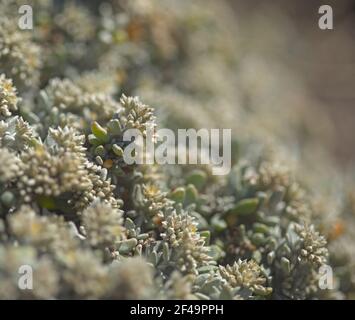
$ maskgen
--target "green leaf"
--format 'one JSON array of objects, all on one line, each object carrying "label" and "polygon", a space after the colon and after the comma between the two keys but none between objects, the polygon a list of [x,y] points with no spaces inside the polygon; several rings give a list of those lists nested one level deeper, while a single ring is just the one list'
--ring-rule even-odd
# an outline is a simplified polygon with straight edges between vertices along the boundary
[{"label": "green leaf", "polygon": [[209,225],[205,218],[199,213],[195,211],[191,211],[193,212],[190,212],[191,216],[195,217],[198,224],[197,227],[200,230],[209,228]]},{"label": "green leaf", "polygon": [[273,262],[275,258],[275,253],[276,252],[272,251],[268,253],[267,258],[268,264],[270,264],[270,266]]},{"label": "green leaf", "polygon": [[116,144],[115,143],[112,147],[113,152],[119,157],[122,157],[124,152],[122,148]]},{"label": "green leaf", "polygon": [[190,173],[186,180],[187,184],[192,184],[199,190],[201,190],[205,185],[207,181],[207,175],[204,171],[200,170],[195,170]]},{"label": "green leaf", "polygon": [[185,203],[185,205],[188,205],[192,203],[196,203],[196,202],[198,198],[198,191],[194,185],[193,184],[189,184],[186,188]]},{"label": "green leaf", "polygon": [[284,272],[288,275],[289,274],[291,269],[290,262],[287,258],[283,257],[281,259],[281,267]]},{"label": "green leaf", "polygon": [[264,243],[265,242],[265,238],[263,234],[261,233],[254,233],[251,238],[252,242],[256,245],[258,246]]},{"label": "green leaf", "polygon": [[101,145],[100,145],[96,147],[95,150],[95,155],[97,155],[104,158],[105,156],[105,148]]},{"label": "green leaf", "polygon": [[174,201],[178,203],[180,203],[184,202],[185,196],[185,189],[183,187],[179,187],[170,193],[169,198]]},{"label": "green leaf", "polygon": [[216,266],[208,265],[207,266],[203,266],[199,268],[198,269],[199,274],[208,273],[215,271],[217,267]]},{"label": "green leaf", "polygon": [[220,232],[226,229],[227,227],[227,225],[225,221],[223,220],[218,216],[213,216],[211,220],[211,226],[218,232]]},{"label": "green leaf", "polygon": [[119,247],[119,249],[118,247],[120,253],[125,254],[129,253],[131,250],[135,248],[138,242],[137,243],[137,239],[133,238],[120,242]]},{"label": "green leaf", "polygon": [[224,252],[219,246],[215,245],[211,245],[208,254],[212,259],[216,261],[223,257],[225,254]]},{"label": "green leaf", "polygon": [[257,222],[253,224],[253,230],[256,232],[264,234],[269,234],[269,227],[267,225],[260,223]]},{"label": "green leaf", "polygon": [[120,123],[118,119],[112,119],[114,120],[110,120],[107,126],[110,133],[111,134],[116,135],[120,135],[122,133],[122,129]]},{"label": "green leaf", "polygon": [[94,134],[89,134],[88,136],[88,140],[90,144],[95,146],[100,145],[101,142],[100,141]]},{"label": "green leaf", "polygon": [[109,136],[107,132],[107,130],[102,127],[95,121],[91,126],[92,133],[96,136],[95,137],[104,143],[108,142],[109,140]]},{"label": "green leaf", "polygon": [[200,232],[201,237],[205,238],[205,242],[206,246],[208,246],[210,242],[210,240],[211,234],[209,230],[205,230]]},{"label": "green leaf", "polygon": [[259,199],[257,198],[251,198],[247,199],[244,199],[238,202],[235,206],[235,207],[230,210],[229,210],[227,214],[231,214],[235,215],[244,216],[249,215],[255,213],[259,205]]}]

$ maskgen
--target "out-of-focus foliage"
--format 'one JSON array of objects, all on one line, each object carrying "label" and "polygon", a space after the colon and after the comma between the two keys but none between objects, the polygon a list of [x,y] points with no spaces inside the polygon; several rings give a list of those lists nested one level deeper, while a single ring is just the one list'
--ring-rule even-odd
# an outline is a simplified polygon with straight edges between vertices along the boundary
[{"label": "out-of-focus foliage", "polygon": [[[140,299],[156,297],[163,299],[282,299],[349,298],[354,297],[354,234],[355,194],[350,183],[343,182],[336,170],[332,171],[319,145],[320,133],[303,103],[308,101],[300,85],[289,73],[290,83],[295,83],[294,91],[305,99],[297,99],[277,79],[277,72],[290,72],[277,65],[270,65],[255,53],[244,50],[239,24],[225,1],[183,0],[42,1],[25,1],[34,8],[34,29],[30,31],[19,30],[17,26],[19,0],[4,0],[0,7],[0,49],[0,298],[89,298]],[[145,124],[169,128],[232,128],[233,169],[227,176],[212,176],[209,166],[188,166],[126,165],[121,157],[126,146],[122,134],[133,127],[145,134]],[[22,290],[17,286],[18,268],[24,264],[32,266],[36,282],[33,290]],[[335,288],[321,291],[319,267],[329,263],[334,269]]]}]

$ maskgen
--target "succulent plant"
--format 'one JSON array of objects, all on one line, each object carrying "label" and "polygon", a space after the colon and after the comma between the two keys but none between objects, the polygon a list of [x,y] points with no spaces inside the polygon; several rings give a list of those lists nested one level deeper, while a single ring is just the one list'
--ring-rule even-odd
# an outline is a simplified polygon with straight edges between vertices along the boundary
[{"label": "succulent plant", "polygon": [[[63,2],[61,7],[53,0],[29,1],[36,13],[32,32],[16,29],[16,10],[21,1],[7,0],[0,3],[0,11],[7,15],[0,18],[0,298],[41,299],[142,299],[155,297],[161,299],[284,299],[354,298],[354,234],[350,230],[354,223],[355,198],[339,173],[335,174],[341,186],[331,197],[322,187],[332,183],[306,169],[317,156],[312,140],[317,138],[310,129],[307,143],[300,138],[299,128],[310,122],[301,114],[276,109],[271,88],[269,100],[263,101],[266,94],[250,71],[251,63],[269,70],[266,65],[247,57],[230,32],[236,26],[226,1],[186,0],[177,1],[119,0]],[[129,164],[124,161],[123,155],[129,143],[122,138],[128,129],[135,129],[147,138],[147,126],[154,128],[232,128],[233,169],[226,176],[214,176],[209,165],[187,165]],[[23,265],[31,265],[37,284],[34,290],[22,290],[17,283],[17,270]],[[336,285],[332,291],[319,288],[320,266],[333,266]],[[293,154],[299,157],[298,170],[294,168]],[[278,85],[277,80],[270,76],[270,88]],[[302,157],[312,149],[315,158]],[[330,162],[322,158],[322,165],[327,169]],[[297,123],[292,126],[287,122],[290,118]],[[154,134],[150,142],[158,143]]]}]

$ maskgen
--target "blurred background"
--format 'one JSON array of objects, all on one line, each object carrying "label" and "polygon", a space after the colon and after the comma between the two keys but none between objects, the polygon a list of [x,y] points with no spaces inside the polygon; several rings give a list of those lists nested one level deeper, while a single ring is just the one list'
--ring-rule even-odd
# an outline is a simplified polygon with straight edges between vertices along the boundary
[{"label": "blurred background", "polygon": [[[326,113],[329,117],[329,123],[334,133],[333,138],[327,138],[328,146],[335,159],[343,169],[354,163],[355,157],[355,146],[353,138],[353,129],[355,125],[355,31],[355,0],[334,0],[330,1],[306,0],[255,0],[251,1],[241,0],[230,0],[238,19],[241,33],[245,39],[243,45],[258,50],[264,59],[271,61],[280,61],[289,69],[300,78],[311,98],[315,100],[315,104],[310,104],[309,109],[316,105],[318,108],[317,112]],[[325,4],[332,6],[334,18],[334,30],[320,30],[318,26],[318,20],[321,15],[318,12],[319,7]]]}]

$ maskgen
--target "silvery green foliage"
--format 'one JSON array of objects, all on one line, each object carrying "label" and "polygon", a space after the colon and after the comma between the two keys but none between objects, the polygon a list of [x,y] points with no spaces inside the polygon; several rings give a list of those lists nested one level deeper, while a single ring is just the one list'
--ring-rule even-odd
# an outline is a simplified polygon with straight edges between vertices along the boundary
[{"label": "silvery green foliage", "polygon": [[123,233],[124,229],[122,226],[123,221],[122,218],[122,212],[118,209],[114,209],[107,204],[105,204],[98,202],[94,202],[91,206],[85,209],[82,214],[82,230],[81,230],[89,241],[91,246],[96,247],[100,247],[104,248],[111,247],[119,240]]},{"label": "silvery green foliage", "polygon": [[11,116],[13,112],[17,112],[17,106],[19,99],[17,96],[16,91],[13,85],[11,80],[7,79],[6,78],[4,74],[0,74],[0,116],[1,118],[5,118]]},{"label": "silvery green foliage", "polygon": [[39,69],[41,65],[40,58],[40,49],[31,39],[29,34],[24,32],[24,33],[19,32],[17,25],[17,21],[14,19],[10,19],[2,16],[0,20],[0,73],[4,73],[7,77],[12,79],[17,88],[23,90],[29,87],[37,86],[39,79]]},{"label": "silvery green foliage", "polygon": [[227,289],[232,290],[238,288],[237,294],[241,296],[244,295],[244,298],[248,298],[250,295],[254,294],[262,296],[268,295],[272,292],[272,288],[264,286],[266,279],[265,275],[263,275],[262,270],[256,262],[252,260],[248,262],[239,260],[239,261],[234,263],[232,266],[228,265],[226,267],[220,266],[219,269],[219,273],[226,283],[225,285]]},{"label": "silvery green foliage", "polygon": [[44,90],[39,93],[39,100],[37,106],[32,112],[33,116],[41,120],[38,124],[44,133],[49,127],[66,126],[66,125],[80,129],[85,129],[85,125],[92,120],[102,121],[110,119],[114,113],[119,111],[122,107],[111,96],[107,94],[87,92],[72,81],[68,79],[60,79],[56,78],[51,80]]},{"label": "silvery green foliage", "polygon": [[[239,96],[250,98],[250,78],[235,79],[235,68],[248,69],[229,32],[235,24],[223,2],[175,1],[124,0],[63,2],[63,7],[55,6],[52,0],[30,1],[36,13],[33,33],[24,33],[14,27],[14,10],[22,0],[5,0],[0,5],[0,10],[7,15],[0,18],[0,298],[63,299],[92,298],[127,299],[298,299],[350,297],[354,291],[353,270],[354,260],[349,245],[353,236],[348,233],[344,236],[340,223],[334,230],[324,217],[311,192],[301,184],[306,177],[295,178],[289,168],[292,160],[279,161],[277,150],[272,155],[259,146],[269,145],[261,124],[266,111],[257,105],[252,106],[253,113],[240,105]],[[129,129],[137,129],[145,136],[147,124],[154,128],[160,124],[173,129],[186,127],[231,127],[237,134],[232,146],[234,167],[228,176],[213,176],[210,167],[201,165],[185,166],[129,165],[123,161],[123,153],[127,145],[122,136]],[[320,291],[318,267],[329,263],[335,267],[338,286],[332,293]],[[31,265],[36,276],[35,290],[26,293],[17,287],[17,270],[21,264]],[[351,225],[355,197],[343,197],[347,199],[339,209],[339,217]],[[278,143],[278,133],[270,131],[266,134]],[[325,208],[330,207],[330,199],[323,198]],[[299,132],[289,130],[295,141]],[[301,117],[294,120],[302,125],[305,121]],[[280,126],[289,129],[281,117]],[[152,102],[156,109],[147,105],[146,101]],[[215,11],[226,19],[216,18]]]},{"label": "silvery green foliage", "polygon": [[17,116],[13,116],[5,120],[0,121],[0,145],[8,148],[14,151],[26,150],[30,146],[36,145],[37,141],[36,134],[32,127],[21,117]]}]

